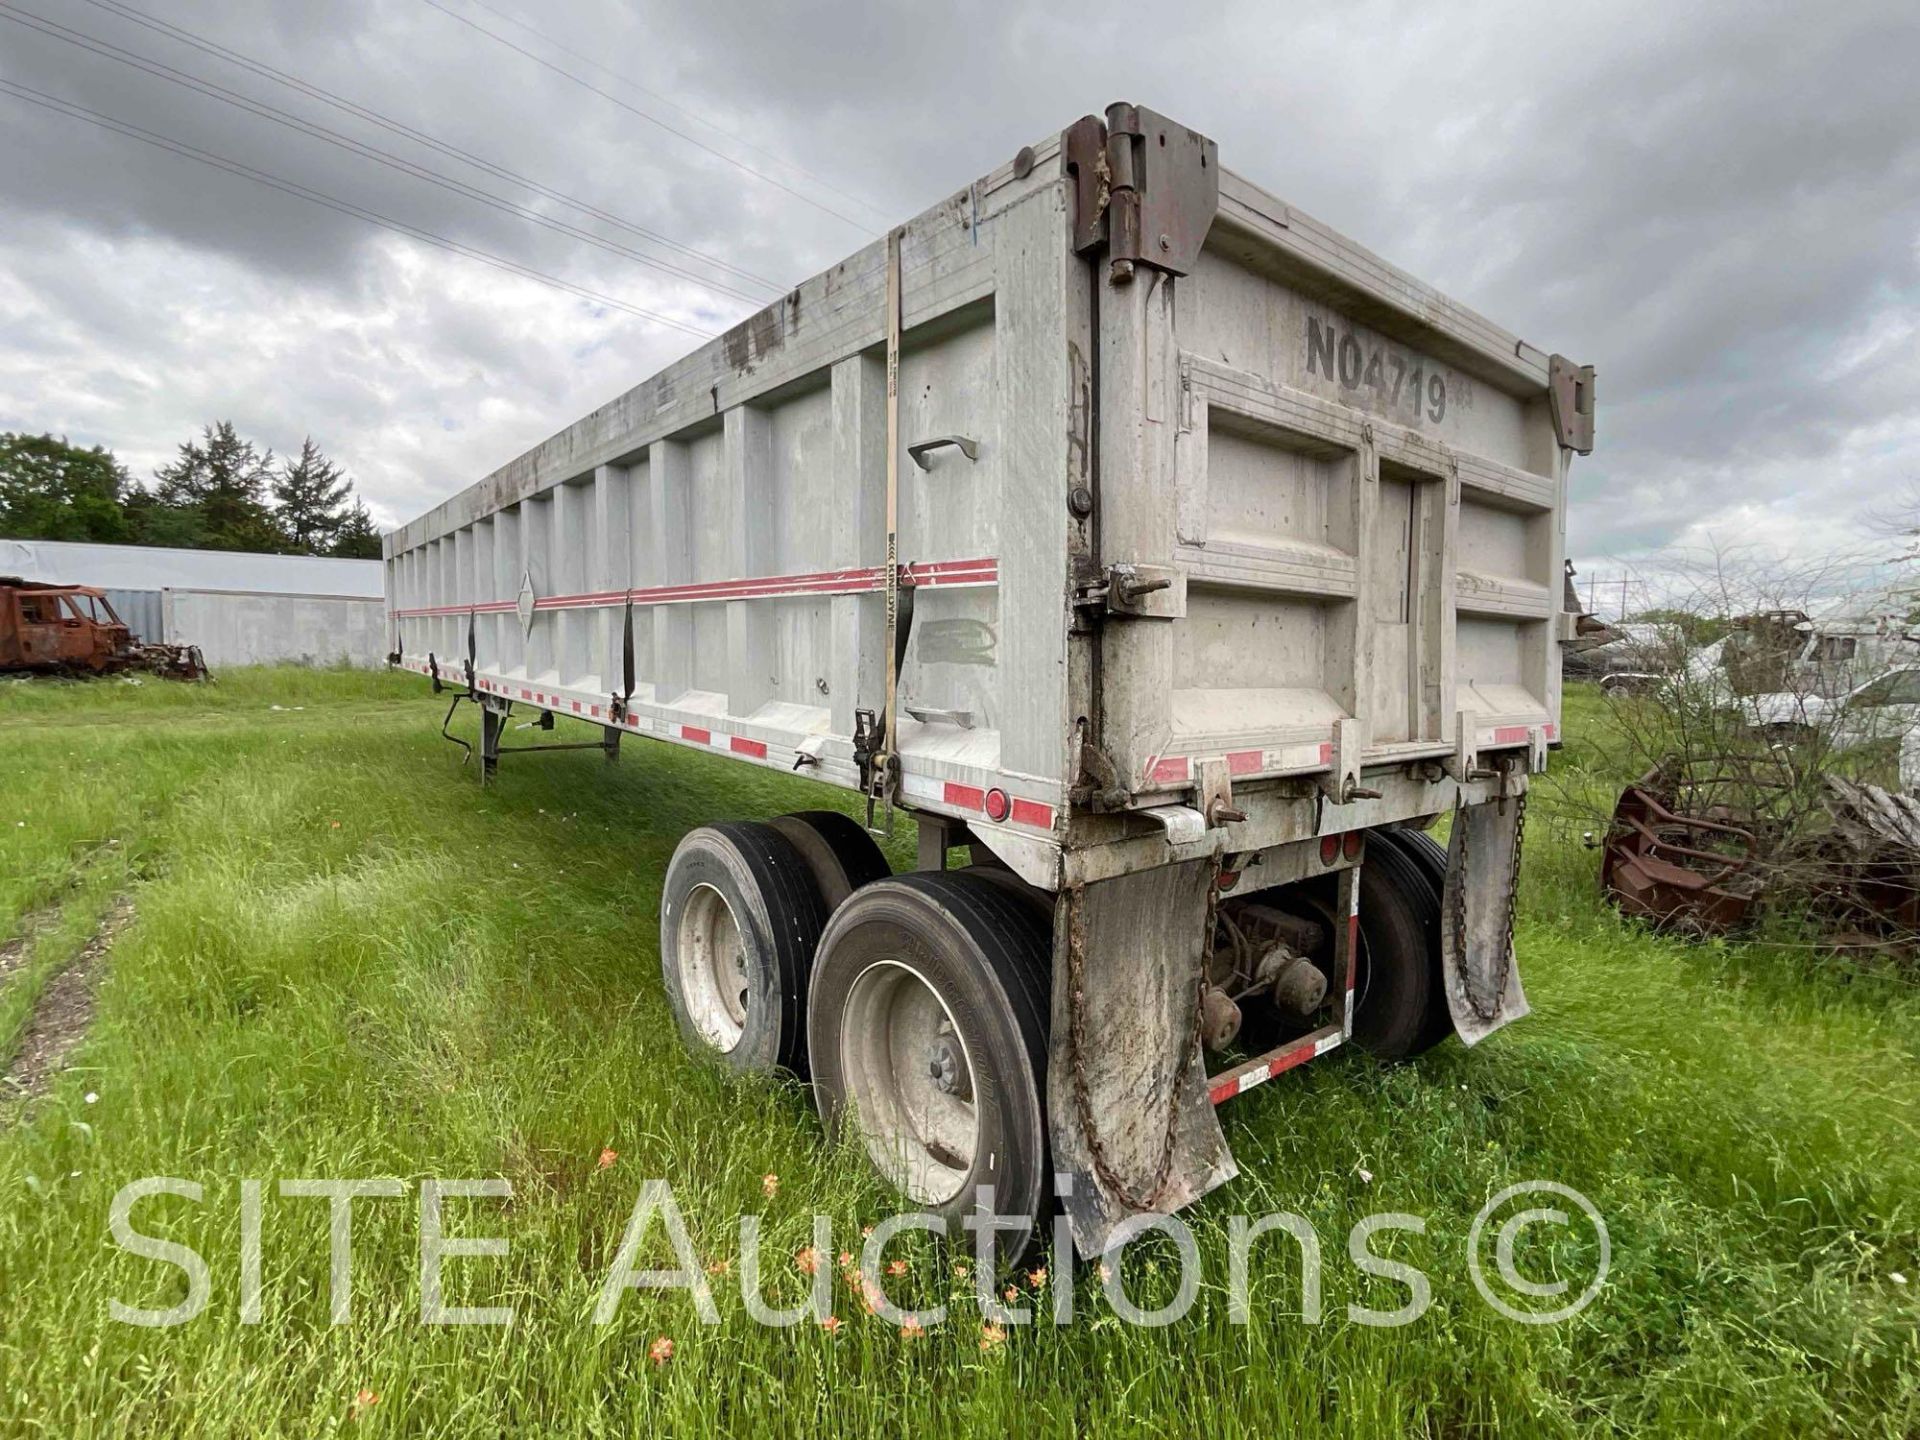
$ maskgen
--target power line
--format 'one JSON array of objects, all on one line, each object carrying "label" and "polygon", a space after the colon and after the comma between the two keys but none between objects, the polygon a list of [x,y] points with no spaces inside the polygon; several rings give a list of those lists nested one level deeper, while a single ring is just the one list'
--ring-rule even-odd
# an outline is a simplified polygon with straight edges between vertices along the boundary
[{"label": "power line", "polygon": [[647,266],[758,307],[765,299],[698,275],[533,210],[508,199],[453,178],[217,84],[53,22],[0,0],[0,18],[169,81],[416,178]]},{"label": "power line", "polygon": [[14,97],[258,183],[287,194],[547,286],[704,340],[712,334],[673,318],[421,228],[270,173],[18,83],[0,77],[0,90]]},{"label": "power line", "polygon": [[788,168],[834,194],[871,211],[886,224],[891,216],[888,210],[859,195],[848,192],[793,161],[679,105],[670,98],[582,52],[570,47],[523,19],[484,0],[469,0],[472,4],[521,30],[538,38],[548,45],[625,85],[662,103],[670,109],[733,142]]},{"label": "power line", "polygon": [[173,40],[233,64],[350,115],[480,169],[666,248],[776,292],[785,288],[777,282],[563,192],[319,86],[254,59],[206,37],[114,0],[87,0],[91,4]]},{"label": "power line", "polygon": [[611,103],[797,199],[866,233],[872,229],[869,225],[719,150],[565,68],[541,56],[435,0],[423,0],[426,4],[464,25],[607,100]]}]

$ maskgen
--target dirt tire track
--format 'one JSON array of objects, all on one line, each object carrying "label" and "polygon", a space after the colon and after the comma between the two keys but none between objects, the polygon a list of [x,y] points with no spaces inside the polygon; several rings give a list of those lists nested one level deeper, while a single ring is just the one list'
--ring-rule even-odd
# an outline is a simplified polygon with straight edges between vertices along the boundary
[{"label": "dirt tire track", "polygon": [[80,888],[89,872],[105,852],[121,844],[117,836],[105,840],[87,843],[73,858],[74,868],[52,897],[20,918],[17,934],[0,943],[0,985],[4,985],[25,960],[40,935],[57,924],[64,909],[67,895]]},{"label": "dirt tire track", "polygon": [[48,907],[30,913],[22,920],[19,932],[16,936],[0,944],[0,985],[4,985],[26,958],[38,936],[58,919],[59,907]]},{"label": "dirt tire track", "polygon": [[69,963],[49,980],[36,1002],[17,1051],[7,1069],[0,1097],[28,1101],[41,1095],[64,1068],[67,1057],[84,1037],[93,1017],[95,984],[116,937],[133,918],[133,902],[128,895],[115,896],[94,932]]}]

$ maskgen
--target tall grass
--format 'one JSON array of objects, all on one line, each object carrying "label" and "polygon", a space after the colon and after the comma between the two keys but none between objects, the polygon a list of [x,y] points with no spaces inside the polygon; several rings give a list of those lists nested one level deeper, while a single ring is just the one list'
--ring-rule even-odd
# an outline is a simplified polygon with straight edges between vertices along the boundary
[{"label": "tall grass", "polygon": [[[1593,856],[1553,823],[1535,830],[1520,943],[1533,1016],[1470,1053],[1453,1043],[1401,1069],[1342,1052],[1236,1101],[1223,1116],[1243,1174],[1192,1211],[1207,1282],[1186,1320],[1152,1331],[1118,1324],[1083,1269],[1075,1325],[1020,1328],[990,1350],[966,1306],[916,1340],[867,1315],[836,1279],[840,1333],[751,1324],[737,1293],[737,1216],[765,1213],[769,1296],[797,1302],[812,1213],[831,1215],[838,1249],[892,1208],[855,1157],[823,1148],[807,1092],[795,1082],[730,1079],[682,1049],[659,990],[656,905],[662,868],[681,832],[700,821],[838,803],[833,791],[686,751],[631,743],[615,768],[589,753],[513,758],[487,791],[435,735],[441,713],[412,678],[277,672],[226,676],[214,687],[0,687],[0,935],[37,907],[71,906],[0,998],[0,1036],[114,889],[131,891],[137,915],[114,949],[79,1066],[0,1135],[0,1427],[35,1434],[690,1433],[865,1435],[1146,1433],[1912,1435],[1916,1426],[1917,1004],[1909,990],[1841,985],[1752,956],[1653,939],[1620,924],[1593,895]],[[240,1179],[505,1176],[512,1199],[446,1202],[450,1234],[509,1236],[508,1256],[447,1261],[448,1303],[515,1307],[508,1329],[421,1326],[418,1193],[355,1204],[351,1323],[330,1325],[326,1204],[267,1193],[261,1323],[239,1322]],[[1486,1308],[1468,1283],[1463,1246],[1469,1220],[1493,1191],[1530,1177],[1561,1181],[1592,1197],[1611,1227],[1614,1267],[1595,1305],[1560,1326],[1524,1327]],[[712,1277],[723,1323],[703,1328],[684,1296],[630,1292],[609,1327],[591,1323],[595,1302],[644,1177],[670,1180],[703,1259],[733,1258],[734,1274]],[[203,1183],[204,1201],[144,1201],[136,1223],[198,1247],[211,1265],[212,1300],[197,1320],[160,1331],[110,1321],[109,1300],[164,1307],[186,1293],[179,1272],[114,1247],[106,1225],[114,1191],[146,1174]],[[1227,1216],[1272,1210],[1305,1216],[1328,1255],[1322,1322],[1304,1322],[1294,1242],[1270,1235],[1254,1247],[1254,1324],[1230,1324],[1225,1297]],[[1431,1275],[1434,1306],[1411,1326],[1376,1330],[1348,1319],[1348,1301],[1392,1309],[1406,1292],[1344,1262],[1349,1227],[1383,1209],[1423,1215],[1427,1230],[1374,1241]],[[902,1295],[938,1298],[964,1286],[950,1256],[910,1244]],[[1147,1242],[1125,1262],[1128,1288],[1143,1305],[1172,1292],[1173,1251]],[[1575,1236],[1529,1251],[1528,1266],[1574,1274],[1592,1258]],[[1581,780],[1577,704],[1563,774]],[[1020,1287],[1046,1307],[1064,1272]],[[642,1263],[672,1263],[657,1230]],[[647,1357],[661,1335],[677,1347],[663,1366]]]}]

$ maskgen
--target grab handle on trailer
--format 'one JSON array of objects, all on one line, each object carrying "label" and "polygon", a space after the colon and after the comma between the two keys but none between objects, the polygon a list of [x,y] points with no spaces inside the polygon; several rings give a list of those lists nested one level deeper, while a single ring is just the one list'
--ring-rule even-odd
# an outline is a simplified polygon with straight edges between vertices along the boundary
[{"label": "grab handle on trailer", "polygon": [[940,448],[950,446],[958,448],[970,463],[978,460],[978,443],[970,438],[958,435],[944,435],[908,446],[908,455],[921,470],[927,471],[932,468],[925,457],[931,452]]}]

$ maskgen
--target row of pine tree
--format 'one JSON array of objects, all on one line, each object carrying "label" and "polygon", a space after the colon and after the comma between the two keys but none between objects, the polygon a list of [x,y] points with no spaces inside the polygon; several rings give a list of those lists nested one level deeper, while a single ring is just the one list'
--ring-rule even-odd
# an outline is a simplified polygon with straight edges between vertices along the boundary
[{"label": "row of pine tree", "polygon": [[348,477],[308,437],[297,456],[280,457],[240,435],[229,421],[204,426],[201,436],[180,445],[175,460],[158,468],[148,485],[137,484],[111,452],[97,446],[86,450],[51,436],[0,432],[0,538],[160,545],[204,549],[370,558],[380,556],[380,533]]}]

